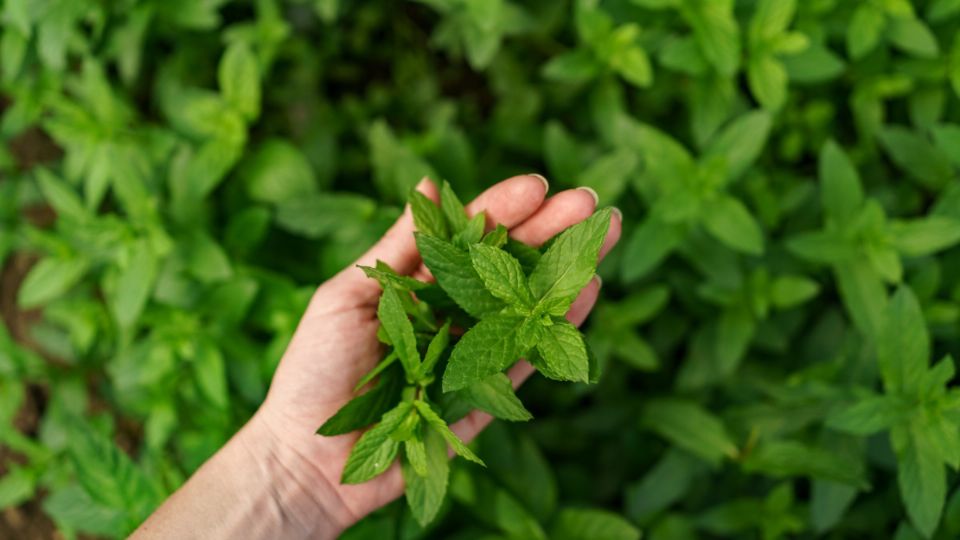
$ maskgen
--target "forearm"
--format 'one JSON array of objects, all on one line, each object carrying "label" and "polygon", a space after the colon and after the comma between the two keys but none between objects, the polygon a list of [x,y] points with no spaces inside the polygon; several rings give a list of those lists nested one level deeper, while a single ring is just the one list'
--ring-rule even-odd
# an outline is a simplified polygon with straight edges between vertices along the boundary
[{"label": "forearm", "polygon": [[206,539],[231,538],[336,538],[347,525],[341,518],[348,515],[335,492],[316,467],[291,448],[278,443],[266,425],[255,417],[207,462],[131,536],[136,539],[199,538]]}]

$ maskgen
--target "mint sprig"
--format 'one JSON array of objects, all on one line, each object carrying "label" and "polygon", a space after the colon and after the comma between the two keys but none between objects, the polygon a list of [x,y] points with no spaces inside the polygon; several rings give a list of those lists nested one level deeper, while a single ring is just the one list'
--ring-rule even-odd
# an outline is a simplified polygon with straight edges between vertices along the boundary
[{"label": "mint sprig", "polygon": [[[357,391],[372,383],[373,387],[347,403],[317,431],[324,436],[339,435],[377,423],[359,438],[349,457],[341,479],[343,483],[363,483],[384,472],[398,456],[406,487],[406,498],[414,516],[424,526],[434,518],[445,497],[449,473],[447,446],[466,459],[483,466],[483,462],[448,426],[465,409],[476,408],[508,421],[525,421],[533,418],[515,394],[510,380],[503,372],[521,358],[527,358],[549,379],[584,382],[591,380],[592,363],[582,334],[563,317],[578,294],[593,277],[612,214],[605,209],[556,236],[544,251],[508,238],[507,229],[500,225],[486,233],[486,216],[482,213],[469,217],[448,183],[443,183],[439,206],[419,192],[412,192],[409,199],[416,227],[416,242],[424,262],[436,280],[436,286],[397,273],[384,263],[362,269],[383,288],[377,311],[381,326],[377,337],[388,346],[382,360],[358,382]],[[434,384],[440,372],[443,384]]]}]

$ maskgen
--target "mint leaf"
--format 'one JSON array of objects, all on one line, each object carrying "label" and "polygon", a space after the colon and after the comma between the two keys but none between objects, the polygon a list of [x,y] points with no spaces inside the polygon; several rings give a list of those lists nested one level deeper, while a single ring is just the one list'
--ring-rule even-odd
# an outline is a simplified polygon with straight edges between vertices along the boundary
[{"label": "mint leaf", "polygon": [[596,271],[597,259],[608,229],[612,213],[610,209],[604,209],[582,222],[567,229],[556,238],[537,263],[529,278],[529,285],[532,292],[541,302],[555,300],[551,314],[563,315],[580,291],[592,278]]},{"label": "mint leaf", "polygon": [[553,540],[640,540],[641,532],[627,520],[616,514],[605,510],[597,509],[565,508],[560,511],[556,517],[550,530],[549,538]]},{"label": "mint leaf", "polygon": [[911,522],[927,539],[932,536],[939,523],[946,496],[946,472],[928,435],[915,426],[909,432],[905,447],[898,457],[898,483],[901,496]]},{"label": "mint leaf", "polygon": [[451,232],[455,235],[462,232],[468,226],[468,218],[464,206],[453,190],[448,181],[444,181],[441,186],[440,205],[443,214]]},{"label": "mint leaf", "polygon": [[418,434],[413,437],[404,441],[404,454],[405,462],[412,468],[416,475],[425,477],[428,473],[428,467],[425,444]]},{"label": "mint leaf", "polygon": [[442,239],[449,239],[449,233],[446,221],[440,209],[434,202],[419,191],[413,190],[408,198],[417,231]]},{"label": "mint leaf", "polygon": [[901,254],[910,257],[920,257],[930,255],[960,243],[960,220],[948,217],[930,216],[918,220],[894,222],[890,225],[890,231],[894,245]]},{"label": "mint leaf", "polygon": [[429,344],[420,369],[419,377],[422,378],[431,375],[433,370],[449,343],[450,322],[448,319],[433,338]]},{"label": "mint leaf", "polygon": [[482,238],[482,242],[487,245],[499,248],[504,247],[508,240],[508,230],[502,224],[498,224],[495,228],[488,233]]},{"label": "mint leaf", "polygon": [[919,303],[909,287],[904,286],[899,288],[890,301],[883,319],[882,329],[878,337],[877,348],[878,361],[885,388],[889,393],[914,393],[920,389],[922,377],[928,366],[930,347],[930,339]]},{"label": "mint leaf", "polygon": [[585,343],[578,329],[564,319],[563,321],[555,321],[552,325],[544,327],[541,338],[536,347],[538,355],[529,359],[545,377],[557,380],[588,382],[590,373],[590,365]]},{"label": "mint leaf", "polygon": [[392,463],[399,450],[399,443],[390,436],[404,421],[413,409],[413,405],[408,402],[402,402],[383,415],[379,423],[361,436],[354,446],[345,465],[340,481],[345,484],[354,484],[366,482],[387,470]]},{"label": "mint leaf", "polygon": [[19,306],[23,308],[32,308],[48,302],[65,293],[81,280],[90,267],[89,262],[85,259],[77,257],[63,258],[48,256],[31,268],[19,289],[17,298]]},{"label": "mint leaf", "polygon": [[348,433],[368,426],[373,423],[394,406],[400,399],[403,386],[403,379],[395,370],[384,373],[377,385],[363,394],[354,398],[342,407],[317,430],[318,434],[324,436],[333,436]]},{"label": "mint leaf", "polygon": [[896,396],[872,396],[863,399],[852,405],[834,412],[828,416],[826,424],[830,428],[857,435],[870,435],[879,431],[887,429],[907,419],[910,411],[907,402]]},{"label": "mint leaf", "polygon": [[260,111],[261,89],[259,67],[256,56],[246,43],[246,41],[233,41],[227,49],[219,65],[218,72],[219,85],[225,101],[231,105],[248,120],[256,119],[259,115]]},{"label": "mint leaf", "polygon": [[695,403],[675,398],[664,398],[650,401],[643,409],[642,423],[678,447],[700,457],[711,464],[717,465],[726,457],[732,458],[737,456],[739,452],[720,420],[712,414]]},{"label": "mint leaf", "polygon": [[470,247],[470,254],[473,266],[489,292],[509,305],[525,308],[532,308],[534,299],[520,264],[516,259],[503,250],[483,244],[475,244]]},{"label": "mint leaf", "polygon": [[453,239],[453,243],[462,249],[466,249],[471,245],[481,241],[482,240],[486,224],[486,216],[485,212],[480,212],[471,219],[463,230],[456,234]]},{"label": "mint leaf", "polygon": [[522,353],[517,341],[517,330],[523,319],[517,316],[507,315],[497,315],[483,319],[464,334],[453,350],[443,376],[443,391],[447,392],[462,389],[489,376],[502,371],[514,363]]},{"label": "mint leaf", "polygon": [[416,377],[420,371],[421,360],[417,347],[416,337],[411,323],[401,302],[400,293],[392,286],[386,286],[381,296],[377,312],[378,317],[403,366],[408,378]]},{"label": "mint leaf", "polygon": [[862,464],[847,458],[842,455],[822,448],[809,446],[796,441],[776,440],[762,443],[749,454],[742,462],[745,472],[762,472],[774,478],[806,477],[837,481],[853,486],[864,488],[869,487],[864,477]]},{"label": "mint leaf", "polygon": [[453,448],[454,452],[468,460],[481,465],[485,463],[469,449],[457,435],[452,432],[445,421],[425,402],[421,400],[416,400],[414,405],[421,416],[433,430],[440,434],[447,443]]},{"label": "mint leaf", "polygon": [[702,219],[705,227],[712,235],[730,247],[748,254],[755,255],[763,254],[763,237],[760,227],[747,208],[737,199],[728,195],[722,195],[711,201],[709,210],[705,212]]},{"label": "mint leaf", "polygon": [[855,217],[863,202],[863,193],[858,173],[846,154],[834,141],[830,140],[822,147],[819,158],[819,176],[821,184],[821,200],[827,217],[841,224],[849,222]]},{"label": "mint leaf", "polygon": [[465,388],[460,391],[462,399],[473,407],[484,411],[498,418],[511,421],[527,421],[533,418],[532,414],[525,408],[515,394],[510,378],[501,372],[488,377]]},{"label": "mint leaf", "polygon": [[490,294],[474,269],[469,254],[450,243],[432,236],[417,233],[416,242],[423,261],[441,287],[457,305],[470,315],[476,318],[498,311],[504,307],[503,302]]},{"label": "mint leaf", "polygon": [[377,261],[376,267],[358,266],[368,277],[377,280],[380,285],[384,288],[392,286],[401,291],[417,291],[429,287],[429,283],[423,282],[408,276],[399,275],[388,265],[382,261]]},{"label": "mint leaf", "polygon": [[447,446],[441,435],[436,430],[426,429],[424,433],[423,443],[426,474],[418,474],[409,460],[404,460],[402,464],[402,470],[405,486],[405,495],[408,506],[417,522],[423,527],[432,522],[443,503],[446,494],[449,474],[449,460],[447,454]]}]

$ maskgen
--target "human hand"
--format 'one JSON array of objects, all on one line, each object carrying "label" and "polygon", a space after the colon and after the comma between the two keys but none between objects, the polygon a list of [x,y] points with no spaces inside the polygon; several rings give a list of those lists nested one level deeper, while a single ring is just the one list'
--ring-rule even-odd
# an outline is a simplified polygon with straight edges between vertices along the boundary
[{"label": "human hand", "polygon": [[[352,398],[355,383],[379,362],[384,353],[376,335],[379,324],[376,313],[380,292],[379,284],[352,265],[318,287],[276,371],[266,400],[250,423],[228,444],[245,449],[227,463],[266,462],[263,480],[277,493],[271,502],[286,523],[284,530],[302,532],[305,537],[332,537],[372,511],[401,496],[404,482],[396,464],[384,474],[360,485],[340,485],[340,475],[359,433],[330,437],[318,437],[315,430]],[[470,216],[485,210],[489,228],[501,223],[509,229],[511,237],[528,244],[538,246],[565,229],[589,217],[596,210],[596,196],[589,190],[567,190],[547,198],[547,182],[537,175],[524,175],[507,179],[490,188],[466,206]],[[412,216],[409,207],[381,240],[357,261],[358,265],[373,266],[378,259],[387,263],[399,273],[430,279],[416,249]],[[599,295],[600,283],[597,277],[586,286],[569,310],[567,318],[577,326],[583,322]],[[492,420],[486,413],[475,411],[451,427],[467,443]],[[615,245],[621,234],[621,215],[615,211],[600,255],[601,259]],[[533,373],[533,366],[521,360],[507,372],[516,388]],[[436,202],[439,197],[437,187],[426,179],[416,188]]]}]

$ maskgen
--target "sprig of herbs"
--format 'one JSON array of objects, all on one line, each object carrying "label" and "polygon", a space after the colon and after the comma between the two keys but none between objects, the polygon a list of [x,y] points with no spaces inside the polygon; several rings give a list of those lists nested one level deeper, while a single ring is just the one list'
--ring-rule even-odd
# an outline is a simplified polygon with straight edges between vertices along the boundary
[{"label": "sprig of herbs", "polygon": [[[399,456],[406,485],[406,499],[415,518],[424,525],[433,520],[444,499],[448,480],[447,445],[457,454],[482,466],[483,462],[448,426],[472,408],[479,409],[504,420],[523,421],[533,418],[517,397],[504,371],[521,357],[528,359],[545,376],[554,380],[584,382],[597,380],[597,367],[579,330],[564,318],[574,299],[595,274],[599,253],[610,222],[611,210],[602,210],[552,239],[542,251],[510,239],[503,225],[485,233],[486,217],[482,212],[470,218],[447,182],[442,184],[440,206],[415,190],[409,197],[416,227],[416,242],[424,262],[436,280],[436,285],[398,274],[383,262],[362,269],[384,288],[376,311],[381,324],[377,337],[388,347],[383,358],[358,384],[357,390],[374,381],[374,386],[347,403],[317,431],[322,436],[333,436],[372,426],[357,441],[343,470],[342,483],[363,483],[383,473]],[[436,385],[437,373],[442,373],[442,384]],[[450,332],[452,324],[463,332]]]}]

